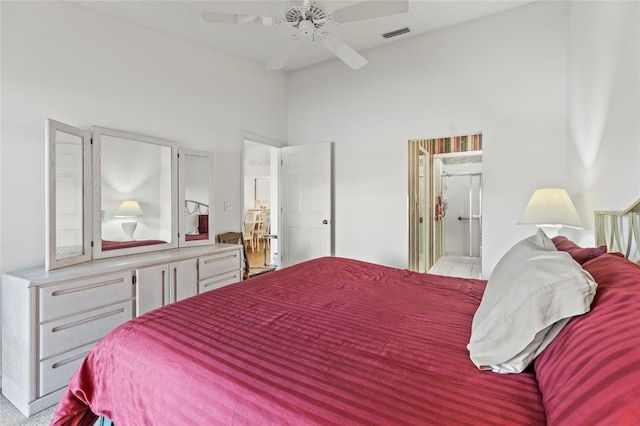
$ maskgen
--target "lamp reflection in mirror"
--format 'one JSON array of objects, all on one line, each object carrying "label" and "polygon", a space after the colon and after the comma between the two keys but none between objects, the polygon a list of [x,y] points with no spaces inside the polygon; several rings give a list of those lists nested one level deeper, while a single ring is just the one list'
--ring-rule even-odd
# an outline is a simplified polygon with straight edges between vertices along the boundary
[{"label": "lamp reflection in mirror", "polygon": [[540,228],[551,238],[558,235],[560,228],[564,226],[578,229],[582,229],[582,223],[567,191],[561,188],[544,188],[535,190],[528,203],[518,224],[535,224]]},{"label": "lamp reflection in mirror", "polygon": [[[141,216],[144,214],[138,202],[134,200],[127,200],[123,201],[116,211],[113,217],[122,218],[131,218]],[[130,221],[123,221],[121,225],[125,236],[123,241],[135,241],[133,234],[137,226],[137,222],[132,220]]]}]

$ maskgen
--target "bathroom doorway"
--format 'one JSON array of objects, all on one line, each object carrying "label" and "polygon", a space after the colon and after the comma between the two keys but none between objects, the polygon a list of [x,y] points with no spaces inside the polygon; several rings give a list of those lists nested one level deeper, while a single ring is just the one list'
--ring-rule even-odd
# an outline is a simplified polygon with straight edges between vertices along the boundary
[{"label": "bathroom doorway", "polygon": [[280,171],[281,149],[283,144],[250,134],[243,134],[243,198],[242,219],[246,250],[250,270],[258,273],[264,270],[268,270],[279,266],[279,242],[278,238],[280,226]]},{"label": "bathroom doorway", "polygon": [[420,272],[431,272],[447,275],[465,276],[477,278],[481,276],[482,234],[482,133],[470,135],[431,139],[409,140],[409,269]]}]

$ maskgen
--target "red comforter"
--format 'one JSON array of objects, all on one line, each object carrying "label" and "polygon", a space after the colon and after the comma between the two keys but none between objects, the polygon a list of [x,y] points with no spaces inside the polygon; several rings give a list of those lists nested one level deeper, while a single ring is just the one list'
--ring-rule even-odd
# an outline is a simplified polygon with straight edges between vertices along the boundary
[{"label": "red comforter", "polygon": [[166,244],[166,241],[158,240],[142,240],[124,241],[120,241],[102,240],[102,250],[104,251],[120,249],[136,247],[151,245],[162,244]]},{"label": "red comforter", "polygon": [[52,425],[91,424],[96,415],[104,415],[119,425],[256,424],[336,424],[457,424],[545,424],[545,415],[535,375],[527,372],[516,375],[500,375],[475,369],[466,350],[473,316],[486,282],[422,274],[341,258],[321,258],[183,300],[148,313],[121,326],[99,342],[70,381],[70,385],[55,414]]}]

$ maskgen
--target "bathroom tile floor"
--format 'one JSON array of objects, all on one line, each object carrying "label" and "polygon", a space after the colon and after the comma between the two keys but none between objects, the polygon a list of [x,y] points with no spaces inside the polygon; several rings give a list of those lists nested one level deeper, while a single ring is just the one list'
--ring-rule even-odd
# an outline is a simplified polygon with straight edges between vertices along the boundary
[{"label": "bathroom tile floor", "polygon": [[441,275],[468,278],[474,278],[478,279],[482,278],[481,265],[481,261],[479,257],[443,255],[429,271],[431,273]]}]

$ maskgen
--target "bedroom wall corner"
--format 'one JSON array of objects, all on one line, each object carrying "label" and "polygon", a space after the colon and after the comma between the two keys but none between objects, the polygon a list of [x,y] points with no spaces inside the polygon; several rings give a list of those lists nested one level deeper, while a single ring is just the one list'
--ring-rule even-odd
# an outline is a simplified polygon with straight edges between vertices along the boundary
[{"label": "bedroom wall corner", "polygon": [[575,242],[583,246],[591,246],[595,243],[593,210],[623,210],[640,197],[640,119],[640,60],[640,2],[610,1],[606,2],[571,2],[568,25],[569,29],[568,52],[568,121],[569,133],[568,146],[569,152],[567,165],[570,191],[584,224],[584,230],[568,232]]}]

